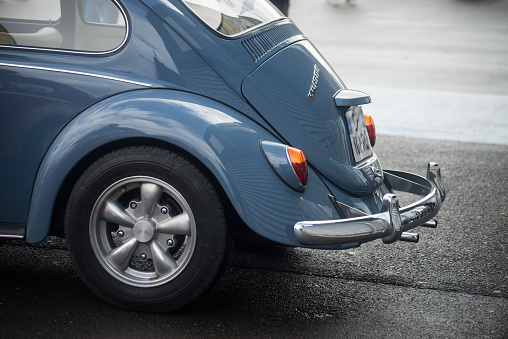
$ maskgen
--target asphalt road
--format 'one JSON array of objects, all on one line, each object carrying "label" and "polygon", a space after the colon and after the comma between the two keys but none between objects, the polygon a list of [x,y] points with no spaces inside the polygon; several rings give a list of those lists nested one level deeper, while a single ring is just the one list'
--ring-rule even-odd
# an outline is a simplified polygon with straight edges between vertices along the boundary
[{"label": "asphalt road", "polygon": [[505,236],[508,201],[506,190],[508,183],[508,146],[438,141],[386,136],[381,136],[375,148],[385,168],[396,168],[424,175],[426,160],[438,161],[441,165],[448,195],[438,218],[440,224],[437,229],[421,229],[419,244],[397,242],[388,246],[378,241],[347,251],[327,251],[285,248],[244,247],[235,251],[231,267],[213,289],[189,307],[171,314],[147,314],[128,312],[111,307],[93,295],[80,280],[73,268],[63,242],[55,237],[44,243],[30,246],[12,241],[0,247],[0,338],[39,337],[124,337],[128,338],[143,337],[200,337],[333,338],[343,337],[410,338],[508,338],[508,241]]}]

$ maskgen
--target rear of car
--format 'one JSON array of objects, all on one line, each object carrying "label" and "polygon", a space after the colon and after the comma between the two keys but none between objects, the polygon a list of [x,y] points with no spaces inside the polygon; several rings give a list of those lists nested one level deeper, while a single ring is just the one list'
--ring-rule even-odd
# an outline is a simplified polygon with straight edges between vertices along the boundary
[{"label": "rear of car", "polygon": [[[218,1],[185,1],[191,10],[214,34],[213,39],[218,41],[215,48],[235,49],[238,55],[247,53],[248,57],[234,61],[246,76],[233,86],[240,86],[241,94],[256,111],[262,119],[275,129],[283,142],[302,150],[311,166],[339,189],[352,196],[364,196],[376,192],[383,183],[380,165],[370,143],[365,127],[364,117],[359,103],[370,103],[370,97],[364,93],[349,91],[331,67],[315,48],[291,21],[280,16],[270,5],[263,2],[237,2],[233,5]],[[365,212],[374,213],[379,211],[379,206],[370,205]],[[344,99],[352,92],[356,99]]]},{"label": "rear of car", "polygon": [[[370,97],[364,93],[348,89],[324,58],[290,20],[283,19],[262,1],[232,2],[188,0],[184,1],[191,10],[214,34],[218,42],[217,48],[229,49],[239,54],[246,51],[252,59],[235,63],[247,76],[241,80],[241,94],[269,126],[274,129],[281,143],[298,149],[329,189],[329,198],[342,219],[328,220],[302,221],[295,224],[294,232],[299,244],[316,246],[360,243],[380,238],[387,243],[398,240],[417,241],[418,235],[404,232],[419,225],[434,227],[436,223],[430,219],[438,212],[445,195],[438,164],[428,164],[427,179],[399,172],[384,172],[372,148],[375,142],[375,128],[371,117],[363,114],[361,105],[370,103]],[[410,192],[421,197],[408,207],[400,209],[397,197],[392,193],[396,190]],[[260,147],[270,155],[267,159],[279,176],[284,180],[284,165],[278,160],[272,161],[274,145],[265,146]],[[301,179],[299,184],[289,185],[296,191],[303,192]],[[285,157],[282,151],[279,158]]]},{"label": "rear of car", "polygon": [[[417,241],[418,236],[407,231],[418,226],[436,227],[434,219],[445,196],[438,164],[429,164],[427,178],[403,172],[383,170],[374,150],[375,130],[372,118],[363,115],[362,106],[371,102],[368,94],[348,88],[296,25],[265,0],[145,0],[141,1],[95,0],[47,0],[39,18],[40,2],[0,2],[0,97],[4,124],[0,125],[1,155],[7,165],[1,169],[2,209],[0,213],[0,236],[38,242],[51,233],[65,234],[69,250],[82,277],[99,296],[120,307],[151,312],[171,311],[187,304],[203,293],[222,271],[233,231],[240,223],[268,240],[284,245],[326,249],[346,249],[380,238],[387,244],[398,240]],[[418,196],[411,204],[400,208],[395,191],[402,191]]]}]

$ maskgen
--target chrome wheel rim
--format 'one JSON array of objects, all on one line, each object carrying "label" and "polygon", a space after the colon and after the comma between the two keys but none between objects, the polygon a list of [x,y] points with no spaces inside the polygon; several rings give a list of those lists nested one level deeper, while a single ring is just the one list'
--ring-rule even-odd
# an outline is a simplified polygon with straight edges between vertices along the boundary
[{"label": "chrome wheel rim", "polygon": [[169,282],[181,273],[188,264],[194,252],[196,244],[196,224],[190,206],[181,194],[172,186],[156,178],[144,176],[133,176],[118,181],[103,191],[93,208],[89,226],[89,232],[92,248],[98,260],[108,273],[120,281],[129,285],[139,287],[154,287]]}]

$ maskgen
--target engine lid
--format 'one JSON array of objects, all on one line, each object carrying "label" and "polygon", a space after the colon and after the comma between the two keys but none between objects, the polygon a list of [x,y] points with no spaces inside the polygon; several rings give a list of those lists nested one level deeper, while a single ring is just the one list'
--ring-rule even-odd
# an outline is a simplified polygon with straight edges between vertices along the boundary
[{"label": "engine lid", "polygon": [[[278,52],[248,75],[242,85],[243,95],[255,108],[280,134],[290,145],[303,150],[309,163],[336,185],[348,192],[357,195],[365,195],[374,192],[383,182],[381,167],[374,153],[369,152],[367,157],[357,162],[353,153],[348,124],[347,111],[351,116],[351,108],[347,106],[338,106],[335,99],[335,94],[346,87],[330,66],[309,41],[300,41],[289,46]],[[357,110],[361,108],[352,107]]]}]

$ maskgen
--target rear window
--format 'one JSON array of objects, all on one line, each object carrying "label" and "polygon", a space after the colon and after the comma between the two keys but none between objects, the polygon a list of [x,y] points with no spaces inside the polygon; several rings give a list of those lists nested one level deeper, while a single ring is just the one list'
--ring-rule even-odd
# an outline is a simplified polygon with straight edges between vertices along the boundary
[{"label": "rear window", "polygon": [[182,0],[198,17],[210,27],[220,33],[229,36],[240,34],[257,26],[282,18],[283,16],[273,5],[265,0]]}]

